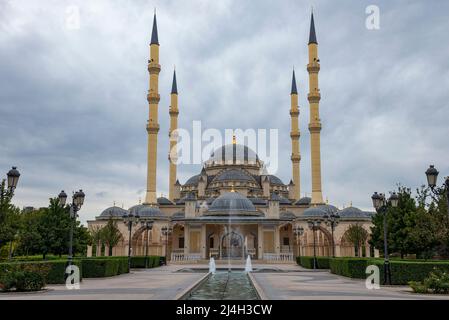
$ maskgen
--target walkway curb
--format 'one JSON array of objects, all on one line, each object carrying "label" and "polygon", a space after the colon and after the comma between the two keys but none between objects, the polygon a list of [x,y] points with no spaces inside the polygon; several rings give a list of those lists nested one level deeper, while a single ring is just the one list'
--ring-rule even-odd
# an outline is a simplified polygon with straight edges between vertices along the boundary
[{"label": "walkway curb", "polygon": [[261,300],[269,300],[269,299],[266,295],[264,291],[261,287],[259,283],[257,282],[255,278],[251,272],[249,272],[248,275],[255,289]]}]

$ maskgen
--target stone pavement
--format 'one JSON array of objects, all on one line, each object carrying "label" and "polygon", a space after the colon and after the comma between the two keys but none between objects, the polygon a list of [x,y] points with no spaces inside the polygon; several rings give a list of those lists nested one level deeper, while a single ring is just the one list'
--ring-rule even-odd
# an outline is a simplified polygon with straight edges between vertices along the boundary
[{"label": "stone pavement", "polygon": [[408,286],[382,286],[377,290],[370,290],[366,288],[364,280],[352,279],[339,276],[330,273],[324,270],[316,271],[304,269],[300,267],[296,267],[297,271],[281,273],[253,273],[252,276],[256,286],[264,299],[277,300],[394,300],[399,300],[422,299],[426,300],[443,299],[449,299],[449,295],[421,295],[413,294],[411,290]]},{"label": "stone pavement", "polygon": [[81,282],[79,290],[69,290],[63,285],[51,285],[47,286],[49,291],[37,293],[14,293],[10,294],[6,293],[0,293],[0,300],[10,299],[19,300],[125,300],[171,300],[191,285],[195,283],[203,277],[205,273],[179,273],[173,272],[185,266],[166,266],[153,269],[142,270],[136,269],[131,273],[108,278],[89,279],[85,279]]},{"label": "stone pavement", "polygon": [[[208,268],[207,264],[186,265],[172,265],[151,269],[144,270],[136,269],[132,273],[109,278],[93,279],[83,279],[80,290],[67,290],[64,285],[49,285],[47,292],[33,293],[0,293],[0,300],[125,300],[171,300],[175,299],[203,278]],[[350,300],[407,299],[449,299],[449,296],[433,295],[413,295],[407,286],[383,287],[379,290],[367,290],[363,280],[354,280],[334,275],[324,270],[316,271],[304,269],[294,264],[256,264],[252,267],[256,269],[266,269],[261,272],[251,273],[251,278],[263,299],[273,299],[308,300],[312,299],[323,300],[329,299]],[[181,269],[187,269],[202,268],[204,272],[175,272]],[[232,268],[244,268],[244,263],[232,263]],[[216,268],[227,268],[227,264],[218,264]],[[275,273],[273,269],[280,271]]]}]

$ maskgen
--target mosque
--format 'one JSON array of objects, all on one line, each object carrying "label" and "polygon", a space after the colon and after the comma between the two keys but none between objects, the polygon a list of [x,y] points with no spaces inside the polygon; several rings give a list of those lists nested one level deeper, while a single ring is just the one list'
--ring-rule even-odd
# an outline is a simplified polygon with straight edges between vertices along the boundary
[{"label": "mosque", "polygon": [[[128,255],[129,245],[134,256],[147,254],[166,256],[172,263],[186,261],[190,262],[208,259],[243,259],[249,255],[254,259],[267,262],[293,262],[296,256],[301,255],[337,256],[378,255],[378,251],[369,247],[368,238],[356,249],[347,231],[354,224],[365,229],[369,238],[372,212],[366,212],[351,206],[341,210],[323,201],[322,188],[320,142],[321,122],[319,114],[321,95],[318,83],[320,64],[314,17],[312,12],[308,48],[309,60],[307,66],[309,77],[309,88],[308,99],[310,107],[309,129],[311,145],[311,168],[312,184],[311,197],[300,197],[300,143],[298,93],[294,70],[292,78],[290,115],[291,123],[291,154],[292,176],[288,185],[278,177],[267,173],[261,160],[256,153],[245,145],[238,144],[234,137],[233,143],[215,150],[209,159],[203,163],[202,171],[182,184],[177,178],[176,152],[176,139],[170,139],[169,174],[169,198],[156,196],[158,136],[159,132],[158,113],[160,98],[158,84],[161,67],[159,63],[159,46],[156,13],[154,17],[148,65],[149,77],[149,88],[147,99],[149,106],[149,119],[146,126],[148,137],[147,182],[145,201],[126,210],[116,206],[105,209],[96,219],[87,223],[90,230],[101,228],[111,219],[115,220],[121,233],[121,238],[118,244],[112,248],[112,254],[118,256]],[[176,75],[174,71],[171,95],[171,105],[168,111],[170,122],[169,132],[172,137],[178,126],[178,95]],[[333,230],[322,218],[331,214],[339,214],[339,222]],[[130,231],[122,216],[131,216],[140,218]],[[88,249],[88,255],[108,255],[109,247],[99,250]],[[301,226],[304,232],[297,231]],[[314,221],[316,228],[311,228]]]}]

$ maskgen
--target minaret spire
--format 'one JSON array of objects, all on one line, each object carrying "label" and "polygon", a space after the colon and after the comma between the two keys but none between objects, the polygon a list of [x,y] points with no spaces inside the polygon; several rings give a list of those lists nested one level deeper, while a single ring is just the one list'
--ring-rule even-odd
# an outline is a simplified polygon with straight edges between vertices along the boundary
[{"label": "minaret spire", "polygon": [[309,74],[309,90],[308,99],[310,106],[310,118],[309,127],[311,143],[311,156],[312,190],[312,197],[311,204],[315,205],[324,203],[323,201],[321,179],[321,161],[320,142],[321,122],[319,112],[319,103],[321,99],[321,96],[319,87],[318,76],[320,69],[320,61],[318,58],[318,45],[316,39],[315,26],[313,13],[312,11],[310,34],[308,47],[309,57],[309,62],[307,66],[307,70]]},{"label": "minaret spire", "polygon": [[300,196],[300,162],[301,158],[300,153],[300,141],[299,118],[298,95],[296,81],[295,72],[293,68],[292,82],[291,95],[291,107],[290,111],[291,121],[291,144],[292,152],[291,156],[292,166],[292,181],[289,187],[289,192],[289,197],[293,200],[299,200]]},{"label": "minaret spire", "polygon": [[310,32],[309,37],[309,45],[313,43],[318,45],[316,37],[315,25],[314,20],[313,11],[312,9],[311,18]]},{"label": "minaret spire", "polygon": [[178,128],[178,117],[179,113],[178,106],[178,94],[176,76],[176,69],[173,73],[173,78],[171,96],[171,105],[169,108],[170,121],[169,138],[170,143],[169,160],[169,198],[172,202],[176,197],[176,185],[180,183],[177,179],[177,145],[178,135],[175,133]]},{"label": "minaret spire", "polygon": [[154,45],[152,44],[159,45],[158,36],[157,22],[156,13],[156,9],[155,9],[153,21],[152,33],[151,42],[151,43],[149,44]]},{"label": "minaret spire", "polygon": [[298,94],[297,90],[296,79],[295,75],[295,71],[293,68],[292,84],[291,90],[291,94]]},{"label": "minaret spire", "polygon": [[176,72],[176,70],[174,70],[173,76],[172,87],[171,94],[178,94],[177,87]]},{"label": "minaret spire", "polygon": [[149,104],[149,119],[147,123],[148,143],[147,178],[147,189],[144,204],[157,205],[156,184],[157,160],[157,142],[159,129],[158,116],[158,106],[160,99],[158,87],[159,74],[161,70],[161,67],[159,63],[159,46],[157,29],[156,14],[155,12],[153,24],[152,36],[150,46],[150,59],[148,62],[148,70],[150,75],[148,96],[147,94],[147,100]]}]

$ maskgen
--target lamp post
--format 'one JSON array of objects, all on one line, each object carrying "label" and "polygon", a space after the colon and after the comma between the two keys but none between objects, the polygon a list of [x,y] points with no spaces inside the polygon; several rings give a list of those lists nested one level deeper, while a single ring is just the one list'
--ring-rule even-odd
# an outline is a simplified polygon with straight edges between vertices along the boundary
[{"label": "lamp post", "polygon": [[302,256],[301,255],[300,246],[300,238],[304,233],[304,228],[298,225],[297,225],[293,228],[294,236],[295,234],[298,250],[298,257]]},{"label": "lamp post", "polygon": [[171,227],[163,226],[161,230],[163,235],[166,236],[165,247],[165,262],[166,266],[168,264],[167,260],[168,246],[168,236],[172,233],[173,229]]},{"label": "lamp post", "polygon": [[427,178],[428,184],[433,194],[438,195],[440,195],[446,192],[446,196],[448,208],[448,215],[449,213],[449,176],[445,178],[445,181],[442,187],[436,187],[439,171],[433,166],[435,165],[430,165],[428,169],[427,169],[425,173]]},{"label": "lamp post", "polygon": [[[1,197],[0,201],[1,205],[3,205],[5,198],[9,200],[13,197],[15,188],[17,187],[18,179],[19,181],[20,174],[16,167],[12,167],[12,168],[7,174],[7,188],[6,192],[1,191],[0,197]],[[12,258],[12,252],[13,240],[12,238],[10,242],[9,255],[9,260],[13,259]],[[4,184],[4,179],[3,182]]]},{"label": "lamp post", "polygon": [[308,220],[308,226],[313,232],[313,252],[314,256],[313,263],[313,269],[316,269],[317,267],[316,247],[316,235],[315,237],[316,232],[319,228],[321,224],[321,220],[317,219],[313,219],[315,220]]},{"label": "lamp post", "polygon": [[[73,239],[74,225],[76,220],[78,216],[78,212],[81,208],[84,202],[85,196],[84,192],[81,190],[73,193],[72,198],[72,202],[69,206],[70,210],[70,223],[69,244],[68,265],[71,266],[73,259]],[[67,194],[62,190],[58,196],[60,206],[65,207],[67,199]]]},{"label": "lamp post", "polygon": [[139,222],[140,216],[136,214],[135,216],[133,213],[128,213],[130,214],[125,214],[122,216],[124,224],[128,227],[129,235],[128,255],[128,264],[129,272],[131,269],[131,260],[132,242],[132,237],[131,239],[132,234],[132,230],[133,226],[138,224]]},{"label": "lamp post", "polygon": [[149,235],[149,231],[151,231],[153,227],[154,221],[152,220],[146,220],[141,222],[142,227],[147,231],[147,238],[145,246],[145,268],[148,268],[148,251]]},{"label": "lamp post", "polygon": [[340,218],[340,217],[337,212],[332,212],[329,214],[326,213],[323,217],[324,220],[327,226],[328,226],[331,228],[332,240],[332,257],[336,258],[335,257],[335,246],[334,233],[335,229],[339,222]]},{"label": "lamp post", "polygon": [[394,208],[398,207],[399,197],[394,191],[390,196],[389,199],[386,199],[385,194],[381,193],[379,195],[376,191],[372,196],[373,205],[377,213],[383,214],[384,243],[384,285],[386,284],[391,285],[391,273],[389,259],[387,234],[388,236],[387,223],[387,210],[389,205]]}]

